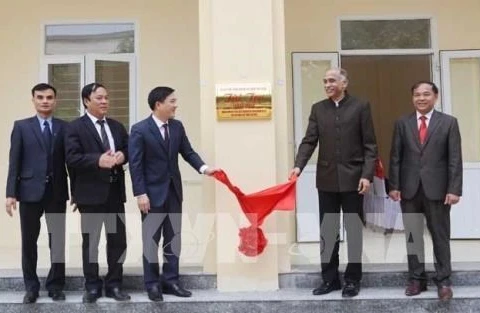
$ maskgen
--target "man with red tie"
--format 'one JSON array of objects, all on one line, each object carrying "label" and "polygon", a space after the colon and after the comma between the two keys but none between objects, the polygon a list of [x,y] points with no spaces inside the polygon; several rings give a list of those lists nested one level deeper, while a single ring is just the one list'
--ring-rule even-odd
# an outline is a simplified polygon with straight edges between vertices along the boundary
[{"label": "man with red tie", "polygon": [[391,150],[389,180],[390,189],[389,196],[396,201],[401,200],[401,204],[407,244],[409,279],[405,293],[408,297],[417,295],[426,290],[427,281],[424,262],[424,246],[423,237],[425,217],[433,242],[436,275],[433,280],[437,283],[439,299],[448,300],[453,296],[450,279],[451,271],[450,240],[450,206],[457,203],[462,193],[462,166],[461,139],[457,119],[433,109],[438,97],[438,89],[434,83],[426,81],[422,81],[415,84],[411,90],[415,112],[398,119],[395,124]]}]

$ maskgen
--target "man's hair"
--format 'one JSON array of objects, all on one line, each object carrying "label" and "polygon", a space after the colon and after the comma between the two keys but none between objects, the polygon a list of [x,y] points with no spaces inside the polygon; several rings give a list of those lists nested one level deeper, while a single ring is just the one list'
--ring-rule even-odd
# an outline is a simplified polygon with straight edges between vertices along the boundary
[{"label": "man's hair", "polygon": [[156,87],[150,91],[149,95],[148,96],[148,104],[152,111],[154,111],[156,102],[161,102],[163,103],[167,97],[175,91],[175,90],[169,87],[161,86],[160,87]]},{"label": "man's hair", "polygon": [[39,83],[33,87],[31,91],[32,97],[33,97],[36,91],[43,91],[51,89],[54,93],[55,98],[56,96],[56,90],[53,86],[46,83]]},{"label": "man's hair", "polygon": [[86,104],[86,100],[90,101],[90,97],[92,93],[96,91],[97,89],[102,88],[106,89],[107,88],[103,85],[99,83],[91,83],[89,84],[84,86],[81,92],[82,101],[85,108],[87,108],[85,102]]},{"label": "man's hair", "polygon": [[337,67],[333,67],[329,69],[328,68],[327,72],[331,71],[335,71],[339,75],[342,80],[348,82],[348,73],[345,69]]},{"label": "man's hair", "polygon": [[433,82],[424,80],[426,81],[419,81],[416,83],[411,87],[411,90],[412,96],[414,92],[420,85],[425,84],[430,85],[435,95],[438,95],[439,91],[437,86]]}]

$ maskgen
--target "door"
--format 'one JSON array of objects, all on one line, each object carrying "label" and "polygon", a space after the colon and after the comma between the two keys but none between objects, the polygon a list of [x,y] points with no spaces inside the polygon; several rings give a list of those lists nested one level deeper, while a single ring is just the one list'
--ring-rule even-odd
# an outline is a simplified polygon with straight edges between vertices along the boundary
[{"label": "door", "polygon": [[440,51],[442,87],[443,111],[454,116],[458,119],[462,140],[463,168],[463,195],[459,203],[451,208],[451,239],[480,239],[480,214],[477,207],[480,202],[480,194],[479,190],[480,182],[480,50],[466,50],[462,51]]},{"label": "door", "polygon": [[[305,133],[312,104],[326,98],[323,86],[323,78],[326,70],[332,67],[338,66],[338,53],[293,53],[293,82],[294,104],[294,128],[295,152],[297,152],[300,143]],[[315,178],[316,176],[316,166],[318,153],[317,148],[303,171],[297,183],[296,216],[297,228],[297,242],[320,242],[319,210],[318,197]]]},{"label": "door", "polygon": [[392,134],[395,120],[405,114],[413,112],[413,107],[410,87],[419,80],[431,80],[431,55],[357,55],[347,56],[341,55],[341,66],[348,71],[349,79],[348,90],[351,94],[360,98],[369,100],[376,137],[379,156],[383,164],[386,174],[388,173]]}]

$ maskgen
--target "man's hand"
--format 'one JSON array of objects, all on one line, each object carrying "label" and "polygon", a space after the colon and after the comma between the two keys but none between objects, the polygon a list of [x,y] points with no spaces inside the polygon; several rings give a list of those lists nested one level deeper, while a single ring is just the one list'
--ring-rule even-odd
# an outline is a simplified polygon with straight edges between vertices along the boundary
[{"label": "man's hand", "polygon": [[137,203],[139,210],[145,214],[146,214],[149,212],[150,208],[150,204],[148,196],[146,194],[142,194],[144,195],[137,196]]},{"label": "man's hand", "polygon": [[389,193],[390,198],[395,201],[397,201],[401,200],[401,192],[398,190],[391,190]]},{"label": "man's hand", "polygon": [[460,199],[460,197],[456,195],[449,193],[448,195],[447,193],[444,204],[447,205],[453,205],[458,203]]},{"label": "man's hand", "polygon": [[289,180],[293,178],[294,176],[298,177],[299,176],[301,172],[300,168],[296,167],[292,169],[289,175]]},{"label": "man's hand", "polygon": [[361,178],[359,182],[358,189],[359,194],[363,194],[362,195],[367,193],[370,187],[370,181],[368,179],[362,178]]},{"label": "man's hand", "polygon": [[211,176],[216,172],[220,171],[220,169],[216,168],[207,167],[204,172],[205,175]]},{"label": "man's hand", "polygon": [[12,197],[7,197],[6,200],[6,211],[8,215],[12,217],[13,215],[13,210],[16,210],[16,202],[17,202],[16,198]]},{"label": "man's hand", "polygon": [[116,165],[122,165],[125,161],[125,157],[122,151],[118,151],[112,156],[114,156],[116,161]]},{"label": "man's hand", "polygon": [[114,155],[112,154],[111,150],[108,151],[102,154],[99,160],[98,164],[100,168],[105,168],[110,169],[116,165],[116,159]]}]

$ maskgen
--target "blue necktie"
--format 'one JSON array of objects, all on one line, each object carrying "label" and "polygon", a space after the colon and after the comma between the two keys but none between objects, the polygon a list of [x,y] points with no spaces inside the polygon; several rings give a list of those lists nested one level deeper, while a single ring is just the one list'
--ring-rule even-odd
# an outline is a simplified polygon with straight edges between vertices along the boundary
[{"label": "blue necktie", "polygon": [[43,135],[46,147],[47,153],[47,176],[51,176],[52,174],[52,166],[53,168],[52,159],[52,144],[53,138],[49,123],[45,120],[43,124],[44,128],[43,131]]}]

